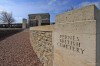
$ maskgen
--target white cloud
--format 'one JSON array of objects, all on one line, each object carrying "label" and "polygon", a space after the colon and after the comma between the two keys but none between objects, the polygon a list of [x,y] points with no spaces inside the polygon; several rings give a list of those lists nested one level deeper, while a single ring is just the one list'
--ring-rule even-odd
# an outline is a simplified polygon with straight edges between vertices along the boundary
[{"label": "white cloud", "polygon": [[50,3],[49,1],[48,6],[50,6],[48,10],[50,10],[48,11],[56,14],[60,13],[68,7],[64,7],[68,4],[69,0],[50,0]]},{"label": "white cloud", "polygon": [[4,8],[0,7],[0,14],[2,11],[6,11]]},{"label": "white cloud", "polygon": [[[43,3],[39,2],[35,3],[37,2],[27,2],[29,3],[25,2],[20,4],[15,3],[12,1],[10,0],[8,3],[8,0],[2,0],[2,4],[0,0],[0,11],[8,11],[12,12],[14,17],[15,17],[16,21],[21,22],[22,17],[23,18],[27,18],[28,16],[28,14],[33,13],[38,13],[42,12],[40,13],[45,12],[49,12],[49,8],[51,8],[51,6],[46,6],[46,3],[41,2]],[[5,4],[5,5],[4,6],[4,4]]]},{"label": "white cloud", "polygon": [[55,0],[49,0],[51,1],[47,4],[51,5],[55,2],[57,1]]},{"label": "white cloud", "polygon": [[50,0],[48,4],[48,5],[52,5],[55,4],[59,6],[67,4],[69,0]]},{"label": "white cloud", "polygon": [[60,10],[62,10],[66,7],[61,7],[66,4],[67,4],[69,0],[50,0],[49,5],[47,1],[46,2],[42,1],[44,2],[40,1],[34,2],[27,2],[17,3],[12,0],[0,0],[0,11],[3,11],[4,10],[12,12],[14,17],[15,17],[15,18],[17,22],[21,22],[22,17],[23,18],[27,18],[28,16],[28,14],[33,13],[42,13],[49,12],[56,13],[56,14],[60,12],[62,11]]},{"label": "white cloud", "polygon": [[22,21],[23,17],[14,17],[16,23],[22,23]]}]

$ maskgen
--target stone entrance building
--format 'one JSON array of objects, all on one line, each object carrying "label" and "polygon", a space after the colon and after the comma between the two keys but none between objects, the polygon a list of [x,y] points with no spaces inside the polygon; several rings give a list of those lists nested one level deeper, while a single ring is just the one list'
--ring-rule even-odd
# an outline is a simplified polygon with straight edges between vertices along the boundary
[{"label": "stone entrance building", "polygon": [[29,14],[28,17],[29,22],[28,20],[29,24],[28,22],[29,26],[30,27],[37,26],[46,25],[50,25],[50,14],[48,13],[41,13],[39,14]]}]

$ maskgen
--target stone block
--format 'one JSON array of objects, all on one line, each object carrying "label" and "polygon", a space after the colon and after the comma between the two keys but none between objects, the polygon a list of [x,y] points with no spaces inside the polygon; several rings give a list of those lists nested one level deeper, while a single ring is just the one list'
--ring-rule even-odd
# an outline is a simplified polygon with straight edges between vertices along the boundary
[{"label": "stone block", "polygon": [[99,35],[100,31],[99,29],[100,25],[100,10],[97,9],[95,5],[89,5],[91,6],[87,6],[83,8],[79,9],[64,13],[63,14],[57,15],[56,19],[55,30],[53,34],[53,39],[52,37],[54,48],[54,55],[53,66],[100,66],[100,33]]}]

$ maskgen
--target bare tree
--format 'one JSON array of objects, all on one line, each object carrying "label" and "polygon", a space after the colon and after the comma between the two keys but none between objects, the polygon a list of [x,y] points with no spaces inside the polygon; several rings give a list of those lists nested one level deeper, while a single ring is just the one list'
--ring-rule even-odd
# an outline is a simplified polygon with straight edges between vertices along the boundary
[{"label": "bare tree", "polygon": [[4,23],[7,23],[10,28],[10,24],[12,24],[15,20],[12,15],[12,13],[9,13],[5,11],[2,11],[0,17],[0,21]]}]

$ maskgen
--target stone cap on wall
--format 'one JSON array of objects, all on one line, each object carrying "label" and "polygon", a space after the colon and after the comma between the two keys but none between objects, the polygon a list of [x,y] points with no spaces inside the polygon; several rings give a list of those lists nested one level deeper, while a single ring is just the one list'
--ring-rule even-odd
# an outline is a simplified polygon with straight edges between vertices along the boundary
[{"label": "stone cap on wall", "polygon": [[30,27],[30,30],[34,30],[47,31],[54,31],[54,25],[45,25],[47,26],[42,26]]},{"label": "stone cap on wall", "polygon": [[56,24],[61,23],[73,22],[77,21],[88,20],[95,20],[95,16],[97,18],[95,15],[95,10],[99,11],[99,9],[94,5],[90,5],[79,9],[77,9],[67,12],[60,14],[56,16]]}]

